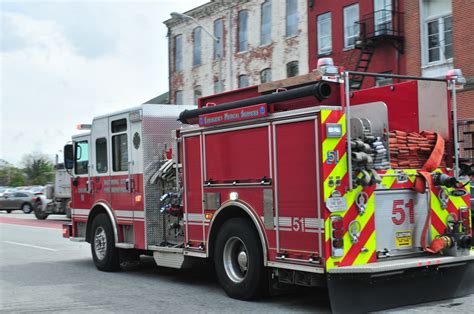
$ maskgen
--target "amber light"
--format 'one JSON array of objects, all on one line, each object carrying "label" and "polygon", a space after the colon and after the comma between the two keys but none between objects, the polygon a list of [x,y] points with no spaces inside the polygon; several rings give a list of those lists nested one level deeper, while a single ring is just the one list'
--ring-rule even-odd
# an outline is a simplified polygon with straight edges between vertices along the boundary
[{"label": "amber light", "polygon": [[136,195],[135,197],[135,201],[136,203],[140,203],[142,200],[142,195]]},{"label": "amber light", "polygon": [[206,221],[207,220],[211,220],[213,216],[213,214],[211,213],[206,213],[205,216]]}]

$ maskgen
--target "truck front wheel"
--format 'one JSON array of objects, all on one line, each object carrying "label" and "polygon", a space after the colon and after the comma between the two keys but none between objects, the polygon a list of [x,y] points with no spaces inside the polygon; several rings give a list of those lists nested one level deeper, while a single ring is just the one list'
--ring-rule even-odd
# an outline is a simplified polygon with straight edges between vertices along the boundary
[{"label": "truck front wheel", "polygon": [[257,232],[246,219],[238,218],[233,218],[226,222],[222,227],[217,236],[215,247],[214,262],[218,279],[225,292],[232,298],[243,300],[249,300],[259,298],[265,295],[267,283],[267,273],[263,265],[263,256],[262,249]]},{"label": "truck front wheel", "polygon": [[114,236],[111,223],[106,213],[98,214],[93,221],[91,231],[91,250],[95,266],[100,270],[105,271],[117,271],[120,267],[119,258],[119,254],[118,250],[115,246]]},{"label": "truck front wheel", "polygon": [[35,217],[39,220],[43,220],[47,218],[49,214],[43,211],[42,204],[42,202],[38,200],[35,203],[34,207],[34,211]]}]

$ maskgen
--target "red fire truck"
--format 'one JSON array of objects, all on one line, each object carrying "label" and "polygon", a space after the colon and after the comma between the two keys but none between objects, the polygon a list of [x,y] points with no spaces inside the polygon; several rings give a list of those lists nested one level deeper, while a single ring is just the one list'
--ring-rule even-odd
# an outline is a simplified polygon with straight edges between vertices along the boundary
[{"label": "red fire truck", "polygon": [[[219,282],[229,297],[246,300],[258,298],[277,285],[328,286],[332,311],[364,311],[466,295],[473,292],[474,275],[468,178],[460,170],[456,133],[456,89],[463,80],[458,70],[445,79],[433,79],[383,74],[348,72],[323,59],[317,71],[306,75],[200,98],[198,108],[177,106],[145,105],[93,119],[89,132],[72,137],[72,144],[65,146],[65,165],[72,173],[72,222],[64,226],[63,235],[73,241],[90,242],[93,260],[98,269],[108,271],[118,270],[122,262],[135,261],[143,254],[152,255],[157,265],[176,268],[190,267],[200,259],[213,259]],[[361,74],[370,78],[385,76],[402,82],[386,86],[351,92],[350,79]]]}]

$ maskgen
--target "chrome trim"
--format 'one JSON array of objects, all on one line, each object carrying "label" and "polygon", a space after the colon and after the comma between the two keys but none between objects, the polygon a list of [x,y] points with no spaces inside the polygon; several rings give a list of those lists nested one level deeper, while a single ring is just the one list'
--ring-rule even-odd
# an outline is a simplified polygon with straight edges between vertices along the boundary
[{"label": "chrome trim", "polygon": [[265,123],[254,124],[237,126],[232,127],[228,126],[220,128],[215,130],[207,131],[203,130],[203,132],[201,132],[205,135],[210,134],[222,133],[240,130],[249,129],[259,128],[267,126],[271,125],[270,124],[269,122],[265,122]]},{"label": "chrome trim", "polygon": [[317,115],[317,112],[316,115],[311,115],[303,117],[288,119],[280,120],[273,122],[273,125],[278,125],[291,123],[307,121],[314,120]]},{"label": "chrome trim", "polygon": [[118,248],[125,249],[134,249],[134,244],[132,243],[119,242],[114,245]]},{"label": "chrome trim", "polygon": [[[201,132],[200,139],[200,157],[201,165],[200,169],[201,173],[201,181],[202,183],[205,179],[206,173],[206,162],[205,158],[206,158],[204,150],[205,135]],[[202,216],[203,218],[205,214],[204,211],[203,201],[204,203],[204,189],[202,185],[201,186],[201,209]],[[202,240],[203,242],[206,237],[205,236],[205,230],[204,219],[201,220],[202,224],[201,226],[202,228]]]},{"label": "chrome trim", "polygon": [[[267,266],[267,262],[268,258],[267,253],[267,241],[264,233],[259,223],[258,218],[250,208],[246,205],[240,202],[236,201],[229,201],[221,205],[221,207],[217,210],[213,216],[209,226],[207,238],[207,243],[209,243],[212,232],[214,224],[213,224],[215,220],[219,215],[222,211],[229,207],[234,206],[239,208],[245,211],[249,215],[257,229],[262,247],[263,256],[264,260],[264,266]],[[209,257],[209,244],[206,247],[206,254],[205,252],[206,257]],[[185,251],[188,252],[190,251]]]},{"label": "chrome trim", "polygon": [[[183,185],[184,189],[183,193],[184,195],[183,199],[184,213],[183,218],[185,218],[187,222],[188,220],[188,213],[187,200],[187,196],[186,179],[187,169],[185,159],[186,161],[186,139],[187,138],[183,137],[182,144],[182,154],[183,154],[182,158],[183,174]],[[187,243],[189,238],[188,224],[186,222],[185,227],[185,232],[184,243]]]},{"label": "chrome trim", "polygon": [[85,242],[85,237],[69,237],[69,240],[73,242]]},{"label": "chrome trim", "polygon": [[267,264],[268,267],[279,268],[293,270],[309,272],[313,273],[324,274],[324,268],[320,266],[310,266],[300,265],[285,263],[275,262],[269,261]]},{"label": "chrome trim", "polygon": [[264,183],[234,183],[236,184],[230,183],[212,184],[213,183],[207,184],[203,184],[204,189],[205,188],[224,187],[264,187],[271,186],[271,184],[270,182],[266,182]]},{"label": "chrome trim", "polygon": [[279,233],[279,218],[278,195],[278,186],[277,163],[276,131],[276,127],[274,124],[272,125],[273,139],[272,137],[273,143],[273,155],[274,161],[273,165],[274,169],[273,168],[274,173],[273,173],[274,195],[275,218],[276,220],[275,230],[276,246],[276,250],[278,254],[280,248]]},{"label": "chrome trim", "polygon": [[[314,120],[315,124],[315,132],[316,166],[316,184],[317,192],[316,190],[317,198],[317,217],[318,219],[323,220],[323,224],[322,228],[326,228],[325,227],[321,206],[321,197],[320,193],[321,191],[320,168],[320,154],[319,156],[320,151],[319,146],[320,148],[321,143],[319,143],[319,133],[318,126],[319,128],[318,118],[319,114],[318,116],[316,116]],[[319,237],[318,244],[319,242],[319,249],[320,253],[323,249],[323,246],[321,232],[320,232],[318,237]],[[323,236],[326,232],[322,232]]]},{"label": "chrome trim", "polygon": [[352,150],[351,145],[351,129],[350,118],[351,120],[350,111],[350,83],[349,72],[343,72],[344,77],[345,99],[346,127],[346,131],[347,157],[348,172],[349,182],[349,191],[353,191],[353,184],[352,175],[353,177],[352,169],[351,154]]},{"label": "chrome trim", "polygon": [[452,95],[452,113],[454,140],[454,152],[455,160],[454,175],[457,179],[459,176],[459,151],[458,132],[459,132],[457,124],[457,109],[456,84],[456,80],[452,80],[451,82],[450,80],[451,85]]},{"label": "chrome trim", "polygon": [[108,205],[103,202],[97,202],[91,207],[92,209],[97,206],[102,206],[106,211],[111,221],[114,234],[114,239],[116,244],[118,241],[118,231],[116,218],[112,210]]}]

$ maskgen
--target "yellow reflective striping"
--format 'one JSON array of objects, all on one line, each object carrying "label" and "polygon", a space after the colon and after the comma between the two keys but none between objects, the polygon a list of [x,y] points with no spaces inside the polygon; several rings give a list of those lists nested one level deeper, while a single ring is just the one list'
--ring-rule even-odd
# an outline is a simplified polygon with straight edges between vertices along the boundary
[{"label": "yellow reflective striping", "polygon": [[437,231],[435,227],[431,226],[431,238],[434,239],[440,235]]},{"label": "yellow reflective striping", "polygon": [[339,138],[327,138],[323,141],[322,148],[322,157],[323,163],[326,162],[327,158],[327,152],[330,151],[335,150],[335,149],[339,143],[343,140],[346,134],[346,130],[345,115],[341,115],[343,116],[338,120],[337,124],[341,124],[342,128],[342,136]]},{"label": "yellow reflective striping", "polygon": [[[468,206],[462,197],[456,196],[449,196],[450,201],[451,201],[456,208],[459,209],[459,208]],[[455,188],[450,188],[449,187],[448,192],[450,192],[453,190],[455,190]]]},{"label": "yellow reflective striping", "polygon": [[[367,227],[368,222],[375,213],[375,193],[372,193],[367,202],[366,209],[363,215],[356,215],[355,220],[359,222],[361,226],[360,233]],[[327,269],[338,267],[333,263],[342,261],[346,256],[353,244],[348,229],[344,235],[344,253],[342,257],[328,257],[326,265]],[[375,229],[363,247],[366,247],[369,251],[365,253],[361,252],[358,255],[353,264],[358,264],[355,262],[359,259],[365,263],[368,261],[375,250],[376,246]],[[360,186],[357,191],[355,190],[350,193],[345,194],[350,194],[347,198],[351,205],[355,202],[355,195],[363,189]],[[331,227],[330,224],[330,219],[327,219],[326,224],[325,240],[328,241],[330,238]],[[336,214],[344,217],[348,211],[341,213]]]},{"label": "yellow reflective striping", "polygon": [[333,111],[331,110],[322,110],[321,113],[321,123],[324,123],[327,119],[331,113]]},{"label": "yellow reflective striping", "polygon": [[361,265],[366,264],[368,263],[370,258],[374,253],[376,249],[376,234],[375,229],[370,236],[367,242],[364,246],[364,248],[368,250],[365,252],[361,252],[355,260],[353,264],[354,265]]},{"label": "yellow reflective striping", "polygon": [[327,177],[325,181],[324,182],[324,200],[326,201],[328,197],[330,197],[332,192],[336,187],[337,186],[329,187],[328,183],[329,181],[329,177],[333,177],[333,181],[337,175],[341,179],[343,178],[347,171],[347,154],[344,154],[340,159],[338,163]]},{"label": "yellow reflective striping", "polygon": [[390,176],[386,176],[382,178],[382,182],[381,183],[384,187],[388,189],[392,187],[392,186],[398,178]]}]

